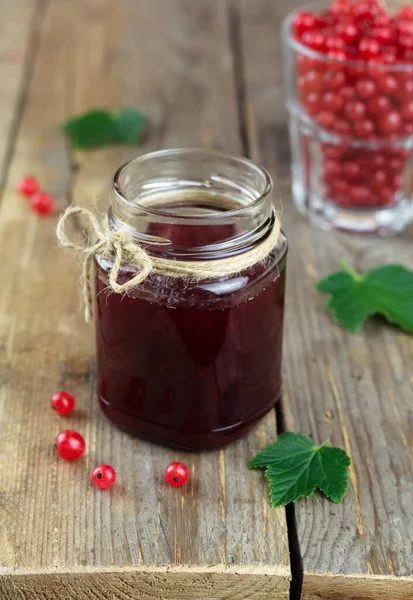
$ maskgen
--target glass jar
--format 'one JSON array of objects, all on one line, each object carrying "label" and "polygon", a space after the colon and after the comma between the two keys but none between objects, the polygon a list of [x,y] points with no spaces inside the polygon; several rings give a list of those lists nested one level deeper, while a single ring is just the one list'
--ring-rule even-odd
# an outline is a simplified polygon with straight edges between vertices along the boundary
[{"label": "glass jar", "polygon": [[[264,260],[234,275],[196,282],[188,278],[170,277],[152,273],[133,291],[124,295],[113,293],[108,286],[108,274],[113,263],[100,255],[95,258],[98,399],[105,415],[119,426],[143,438],[163,444],[189,449],[206,449],[219,447],[235,440],[249,431],[263,415],[273,407],[281,393],[281,358],[287,245],[285,236],[281,233],[278,244]],[[175,260],[200,261],[240,256],[267,238],[272,228],[275,216],[272,200],[272,183],[268,174],[250,161],[204,150],[175,149],[152,153],[136,159],[120,168],[114,177],[112,205],[109,210],[109,225],[111,229],[127,228],[151,256]],[[137,272],[124,264],[118,280],[123,284]]]},{"label": "glass jar", "polygon": [[[383,234],[401,231],[413,217],[413,172],[412,168],[413,146],[413,63],[399,63],[387,64],[373,59],[367,62],[333,59],[302,44],[293,32],[293,22],[298,10],[287,18],[283,27],[283,38],[292,159],[292,188],[295,205],[316,226],[326,229],[334,228],[354,232],[367,232]],[[309,11],[318,13],[317,7]]]}]

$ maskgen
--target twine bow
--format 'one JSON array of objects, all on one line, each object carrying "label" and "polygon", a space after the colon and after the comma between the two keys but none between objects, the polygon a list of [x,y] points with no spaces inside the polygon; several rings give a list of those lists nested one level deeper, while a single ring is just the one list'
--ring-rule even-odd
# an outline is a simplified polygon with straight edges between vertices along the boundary
[{"label": "twine bow", "polygon": [[[109,273],[109,284],[115,293],[124,293],[133,289],[146,279],[153,269],[152,260],[145,250],[134,241],[130,232],[126,229],[110,230],[108,226],[101,225],[92,212],[86,209],[71,206],[61,216],[58,222],[56,233],[61,246],[74,250],[83,254],[81,281],[82,293],[85,303],[85,321],[90,323],[93,303],[93,265],[95,256],[100,255],[106,258],[114,258],[113,265]],[[67,221],[76,214],[86,217],[89,221],[88,230],[95,240],[90,242],[86,238],[83,244],[72,241],[67,235],[65,229]],[[135,275],[123,283],[117,282],[121,265],[127,265],[137,270]]]},{"label": "twine bow", "polygon": [[[265,259],[277,244],[279,238],[281,225],[276,215],[271,231],[264,241],[260,243],[251,250],[232,257],[213,260],[193,261],[181,261],[150,256],[143,247],[139,245],[128,229],[110,230],[106,220],[101,224],[90,210],[73,206],[66,209],[59,219],[56,232],[58,240],[62,246],[79,252],[83,257],[82,265],[81,282],[82,293],[85,305],[85,319],[87,323],[91,320],[93,301],[93,275],[94,257],[98,255],[111,259],[113,263],[109,272],[109,286],[116,293],[126,293],[133,290],[153,272],[168,277],[185,277],[196,281],[221,278],[233,274],[238,273]],[[82,243],[72,241],[68,236],[65,229],[68,219],[75,215],[80,215],[88,219],[88,236]],[[136,274],[122,283],[118,282],[120,270],[123,264],[136,270]]]}]

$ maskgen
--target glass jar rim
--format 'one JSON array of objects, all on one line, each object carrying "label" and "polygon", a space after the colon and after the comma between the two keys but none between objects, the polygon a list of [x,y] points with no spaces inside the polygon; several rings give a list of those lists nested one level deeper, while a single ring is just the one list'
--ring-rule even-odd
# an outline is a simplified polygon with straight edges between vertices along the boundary
[{"label": "glass jar rim", "polygon": [[146,204],[142,204],[135,198],[133,201],[126,197],[122,190],[121,179],[125,171],[133,165],[143,164],[147,161],[168,156],[176,156],[183,157],[196,154],[200,156],[204,155],[210,158],[229,160],[238,163],[239,166],[245,166],[259,174],[263,178],[264,184],[263,189],[259,195],[250,202],[238,208],[223,211],[209,212],[208,214],[196,215],[179,215],[179,219],[197,222],[201,222],[211,218],[216,219],[241,216],[264,201],[272,193],[273,187],[272,178],[266,170],[247,158],[233,155],[215,150],[185,147],[183,148],[173,148],[160,150],[144,154],[121,165],[116,172],[113,180],[112,189],[117,198],[131,207],[138,207],[142,209],[147,213],[156,216],[166,218],[172,218],[177,215],[170,211],[162,210],[151,207]]},{"label": "glass jar rim", "polygon": [[294,50],[310,58],[316,59],[321,62],[339,67],[349,67],[368,70],[375,70],[385,72],[413,72],[413,63],[405,63],[397,62],[391,65],[383,64],[368,64],[364,61],[356,60],[349,60],[341,61],[328,57],[324,54],[310,48],[293,37],[292,32],[292,24],[295,17],[298,13],[304,10],[314,10],[327,6],[323,4],[312,4],[303,6],[291,12],[284,20],[282,27],[282,37],[284,42]]}]

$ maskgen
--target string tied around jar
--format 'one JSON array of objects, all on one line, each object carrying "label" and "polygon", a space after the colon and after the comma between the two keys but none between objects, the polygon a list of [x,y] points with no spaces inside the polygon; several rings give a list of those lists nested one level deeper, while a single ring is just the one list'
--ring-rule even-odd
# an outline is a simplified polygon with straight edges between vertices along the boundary
[{"label": "string tied around jar", "polygon": [[[271,229],[265,239],[250,250],[231,257],[208,260],[184,261],[151,256],[142,245],[140,245],[127,228],[111,230],[106,219],[100,222],[90,210],[70,205],[60,217],[57,225],[56,234],[61,246],[78,252],[82,258],[81,284],[83,300],[85,307],[85,321],[90,322],[92,314],[93,300],[93,274],[94,260],[97,255],[114,260],[109,272],[109,286],[113,292],[122,294],[130,292],[138,286],[152,273],[170,277],[181,277],[196,281],[221,278],[238,273],[264,260],[277,245],[281,230],[281,223],[275,211]],[[87,235],[82,242],[73,241],[66,231],[67,222],[76,215],[84,217],[88,221]],[[137,272],[123,283],[119,283],[119,276],[122,266],[130,267]]]}]

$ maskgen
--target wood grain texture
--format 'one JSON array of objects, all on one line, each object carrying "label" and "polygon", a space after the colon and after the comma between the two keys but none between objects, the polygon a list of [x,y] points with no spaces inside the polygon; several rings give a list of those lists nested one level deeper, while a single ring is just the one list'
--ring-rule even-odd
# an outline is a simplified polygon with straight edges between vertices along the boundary
[{"label": "wood grain texture", "polygon": [[253,155],[277,175],[279,192],[283,201],[284,227],[290,242],[288,265],[287,314],[285,335],[283,408],[287,429],[304,432],[318,443],[328,439],[331,444],[345,448],[351,457],[350,488],[342,505],[334,505],[317,495],[296,504],[298,536],[304,563],[304,583],[303,598],[324,600],[394,598],[413,598],[413,393],[413,339],[402,332],[378,322],[370,322],[359,336],[348,334],[334,323],[324,307],[325,299],[315,292],[316,280],[338,268],[337,260],[342,257],[361,271],[381,262],[399,262],[412,267],[412,228],[396,238],[380,239],[325,233],[311,229],[293,207],[291,198],[286,118],[283,101],[280,40],[277,35],[282,17],[299,2],[263,0],[253,3],[243,0],[233,4],[234,10],[239,10],[243,56],[247,128]]},{"label": "wood grain texture", "polygon": [[[280,600],[288,597],[290,567],[284,510],[270,510],[263,474],[246,470],[249,457],[276,437],[275,413],[271,413],[250,436],[223,451],[199,454],[177,453],[139,440],[119,431],[102,417],[96,403],[92,329],[84,325],[79,307],[77,265],[57,247],[53,218],[38,219],[14,190],[19,177],[33,171],[45,188],[56,196],[59,213],[73,195],[92,205],[95,196],[102,196],[99,206],[105,205],[108,182],[116,166],[134,153],[133,149],[107,149],[71,156],[58,125],[72,114],[96,106],[140,105],[150,112],[155,125],[150,139],[140,150],[173,145],[209,145],[241,153],[226,5],[219,0],[163,0],[114,2],[110,0],[55,0],[45,4],[39,29],[38,48],[0,209],[0,248],[7,259],[0,262],[0,428],[0,598],[7,600],[82,600],[88,598],[118,600],[172,598]],[[87,454],[73,465],[57,459],[53,441],[59,430],[69,427],[79,430],[87,439]],[[50,411],[48,398],[58,388],[66,388],[76,395],[79,409],[64,419]],[[113,489],[103,493],[90,485],[90,473],[94,465],[108,462],[117,469],[119,480]],[[189,465],[191,480],[182,490],[164,486],[164,466],[178,458]]]},{"label": "wood grain texture", "polygon": [[[25,103],[26,89],[37,50],[38,29],[42,18],[42,3],[35,0],[16,0],[15,2],[3,3],[2,21],[8,24],[2,28],[0,34],[0,78],[1,82],[0,89],[0,130],[2,134],[0,138],[0,164],[3,168],[2,175],[7,167],[13,147],[19,118]],[[3,177],[0,184],[4,184]]]}]

